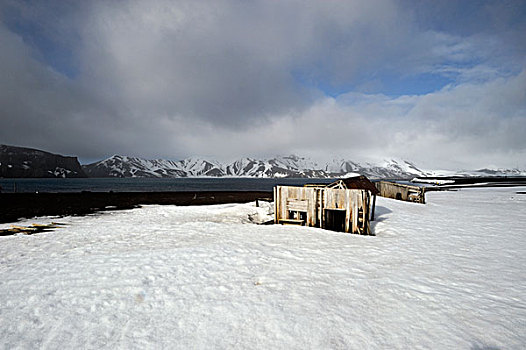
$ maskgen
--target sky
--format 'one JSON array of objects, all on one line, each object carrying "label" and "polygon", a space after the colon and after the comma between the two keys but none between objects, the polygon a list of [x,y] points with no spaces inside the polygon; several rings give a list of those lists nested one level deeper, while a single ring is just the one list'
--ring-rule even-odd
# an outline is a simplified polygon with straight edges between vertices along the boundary
[{"label": "sky", "polygon": [[178,160],[194,155],[224,161],[246,156],[259,158],[295,154],[319,160],[343,159],[376,162],[391,158],[406,159],[426,169],[526,168],[526,1],[424,0],[415,1],[397,0],[289,0],[141,1],[137,0],[93,1],[24,1],[0,0],[0,143],[37,148],[56,153],[78,156],[83,164],[116,154]]}]

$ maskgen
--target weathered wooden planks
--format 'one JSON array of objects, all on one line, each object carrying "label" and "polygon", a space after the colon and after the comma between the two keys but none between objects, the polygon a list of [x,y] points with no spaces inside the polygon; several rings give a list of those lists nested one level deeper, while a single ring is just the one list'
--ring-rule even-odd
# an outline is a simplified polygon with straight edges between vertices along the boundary
[{"label": "weathered wooden planks", "polygon": [[309,201],[305,199],[299,199],[301,200],[295,199],[288,199],[287,202],[287,210],[300,211],[307,211],[309,206]]},{"label": "weathered wooden planks", "polygon": [[275,204],[275,223],[295,223],[298,221],[304,220],[307,226],[323,228],[347,232],[363,234],[372,234],[370,229],[369,220],[371,208],[370,194],[369,190],[337,188],[330,188],[318,186],[301,187],[291,186],[277,186],[274,188]]},{"label": "weathered wooden planks", "polygon": [[420,203],[425,204],[425,188],[421,187],[385,181],[380,181],[375,184],[377,189],[379,190],[379,195],[383,197],[406,201]]}]

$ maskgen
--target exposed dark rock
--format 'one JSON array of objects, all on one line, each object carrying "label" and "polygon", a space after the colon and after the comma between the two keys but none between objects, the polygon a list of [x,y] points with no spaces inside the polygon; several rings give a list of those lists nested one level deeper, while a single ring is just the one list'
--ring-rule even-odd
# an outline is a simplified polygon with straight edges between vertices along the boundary
[{"label": "exposed dark rock", "polygon": [[251,202],[263,198],[272,199],[272,192],[260,191],[226,191],[170,192],[94,192],[84,191],[80,193],[0,193],[0,223],[13,222],[23,217],[28,218],[36,216],[63,215],[80,215],[93,213],[99,211],[121,209],[128,209],[143,205],[159,204],[164,205],[204,205]]},{"label": "exposed dark rock", "polygon": [[76,157],[64,156],[34,149],[14,146],[0,145],[0,177],[7,178],[78,178],[87,177]]}]

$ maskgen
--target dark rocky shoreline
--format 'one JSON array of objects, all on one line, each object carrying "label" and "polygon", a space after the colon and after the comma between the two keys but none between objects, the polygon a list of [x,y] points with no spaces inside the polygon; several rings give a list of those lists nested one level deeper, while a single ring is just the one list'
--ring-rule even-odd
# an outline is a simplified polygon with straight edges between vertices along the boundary
[{"label": "dark rocky shoreline", "polygon": [[163,205],[179,205],[183,206],[194,205],[206,205],[232,203],[244,203],[254,201],[260,198],[272,198],[272,192],[260,191],[200,191],[198,192],[92,192],[70,193],[0,193],[0,223],[14,222],[22,218],[27,218],[39,216],[85,215],[99,211],[108,210],[128,209],[144,205],[158,204]]}]

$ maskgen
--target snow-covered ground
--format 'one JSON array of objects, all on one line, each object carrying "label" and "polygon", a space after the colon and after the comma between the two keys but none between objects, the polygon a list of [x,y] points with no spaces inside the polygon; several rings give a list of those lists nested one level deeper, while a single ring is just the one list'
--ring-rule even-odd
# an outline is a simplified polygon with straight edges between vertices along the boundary
[{"label": "snow-covered ground", "polygon": [[17,224],[62,222],[68,225],[49,233],[0,237],[0,348],[85,348],[158,349],[162,348],[357,349],[525,349],[526,342],[526,195],[515,193],[526,188],[486,188],[429,193],[425,205],[378,198],[374,237],[345,234],[304,227],[253,225],[251,221],[263,220],[265,212],[252,204],[197,207],[153,206],[81,217],[31,219]]}]

